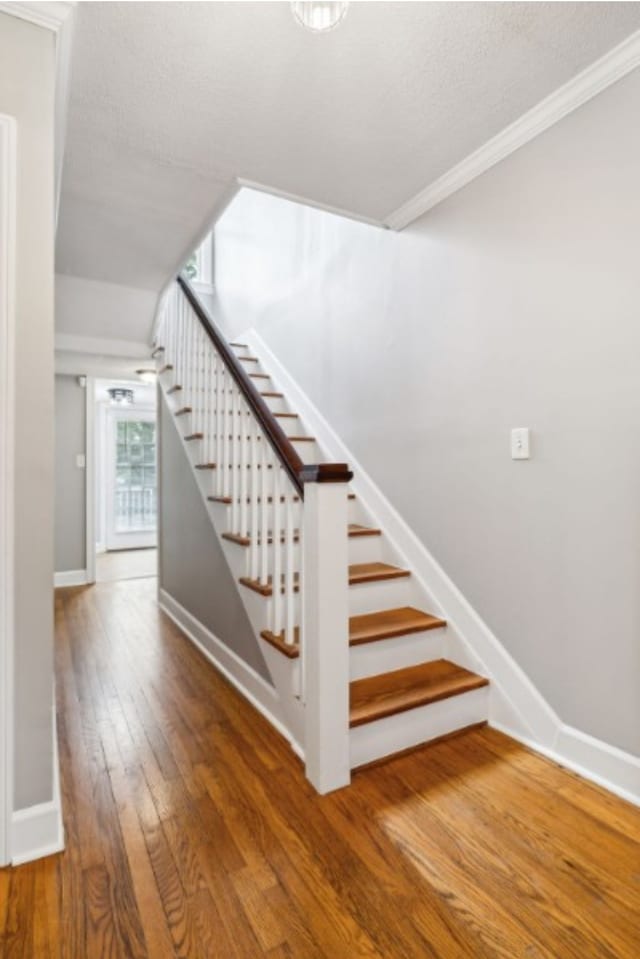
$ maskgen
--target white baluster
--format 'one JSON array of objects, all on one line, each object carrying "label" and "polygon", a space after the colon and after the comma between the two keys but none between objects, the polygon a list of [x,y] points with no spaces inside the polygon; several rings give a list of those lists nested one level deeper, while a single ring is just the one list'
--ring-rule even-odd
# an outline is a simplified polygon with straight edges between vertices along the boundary
[{"label": "white baluster", "polygon": [[296,532],[294,522],[294,491],[289,481],[285,477],[285,518],[284,542],[285,558],[284,564],[285,574],[285,630],[284,639],[286,643],[293,644],[295,640],[295,586],[296,588],[294,563],[295,551],[295,540]]},{"label": "white baluster", "polygon": [[272,533],[273,565],[272,594],[273,616],[273,632],[278,636],[283,630],[282,564],[281,531],[282,527],[281,518],[281,468],[278,460],[274,458],[272,466],[273,482],[273,524]]},{"label": "white baluster", "polygon": [[268,520],[270,508],[269,499],[269,484],[268,457],[270,448],[264,435],[259,443],[260,475],[260,571],[259,577],[261,585],[268,585],[269,556],[268,531]]},{"label": "white baluster", "polygon": [[259,501],[260,489],[260,471],[258,467],[262,442],[258,440],[259,434],[258,425],[252,414],[250,418],[250,505],[249,533],[251,542],[249,565],[251,578],[257,581],[259,574],[259,546],[260,532],[259,528],[260,514],[260,505]]},{"label": "white baluster", "polygon": [[250,451],[251,441],[248,428],[249,424],[249,410],[242,398],[238,405],[238,417],[240,452],[240,464],[241,474],[239,486],[240,490],[239,531],[241,536],[246,536],[248,532],[248,511],[249,483]]},{"label": "white baluster", "polygon": [[238,533],[239,527],[240,469],[239,446],[237,438],[239,414],[239,392],[234,383],[231,396],[231,411],[229,427],[231,434],[230,440],[226,439],[230,444],[231,482],[231,495],[232,499],[231,514],[231,525],[233,533]]}]

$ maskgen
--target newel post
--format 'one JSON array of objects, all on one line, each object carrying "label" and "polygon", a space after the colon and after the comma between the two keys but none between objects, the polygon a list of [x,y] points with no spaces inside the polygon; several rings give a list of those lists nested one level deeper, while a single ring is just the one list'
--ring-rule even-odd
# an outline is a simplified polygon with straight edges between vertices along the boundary
[{"label": "newel post", "polygon": [[352,475],[344,464],[332,465],[336,477],[326,481],[320,471],[324,466],[305,469],[303,524],[302,604],[303,646],[302,666],[305,695],[305,756],[307,777],[318,792],[323,794],[350,784],[349,733],[348,530],[347,483]]}]

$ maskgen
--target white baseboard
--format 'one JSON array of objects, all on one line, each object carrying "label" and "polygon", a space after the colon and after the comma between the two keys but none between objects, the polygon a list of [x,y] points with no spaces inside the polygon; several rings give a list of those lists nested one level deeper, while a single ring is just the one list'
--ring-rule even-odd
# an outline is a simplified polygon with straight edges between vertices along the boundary
[{"label": "white baseboard", "polygon": [[198,620],[165,590],[160,588],[158,592],[158,601],[160,607],[203,654],[268,721],[290,744],[295,753],[303,759],[303,749],[291,736],[285,724],[277,691]]},{"label": "white baseboard", "polygon": [[522,743],[528,747],[637,806],[640,806],[640,758],[586,734],[570,726],[560,723],[553,748],[546,747],[535,741],[523,736],[509,727],[497,722],[491,722],[493,727]]},{"label": "white baseboard", "polygon": [[60,852],[64,849],[64,834],[59,769],[59,761],[55,701],[53,707],[53,737],[52,752],[53,774],[53,797],[51,801],[15,811],[12,816],[11,825],[11,863],[15,866]]},{"label": "white baseboard", "polygon": [[84,585],[88,584],[88,574],[86,569],[81,570],[73,570],[58,572],[54,572],[54,588]]},{"label": "white baseboard", "polygon": [[329,458],[337,462],[348,462],[355,473],[351,486],[359,500],[372,515],[433,603],[432,613],[443,616],[460,649],[466,649],[477,664],[476,668],[491,680],[489,723],[533,749],[637,805],[640,795],[640,760],[633,756],[564,724],[549,704],[362,467],[298,384],[279,361],[256,330],[251,329],[236,338],[248,344],[265,363],[276,387],[282,390]]},{"label": "white baseboard", "polygon": [[39,858],[60,852],[65,847],[59,798],[46,803],[36,805],[23,810],[19,810],[13,814],[11,843],[12,851],[12,864],[16,866]]}]

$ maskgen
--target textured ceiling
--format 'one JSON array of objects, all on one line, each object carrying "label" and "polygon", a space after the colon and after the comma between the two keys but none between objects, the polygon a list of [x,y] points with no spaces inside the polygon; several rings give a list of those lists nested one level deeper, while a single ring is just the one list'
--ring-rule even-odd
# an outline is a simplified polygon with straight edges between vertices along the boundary
[{"label": "textured ceiling", "polygon": [[158,292],[235,180],[242,177],[374,220],[382,219],[599,56],[640,26],[640,3],[498,3],[356,2],[336,32],[313,36],[294,23],[288,2],[142,3],[79,3],[57,251],[58,272]]}]

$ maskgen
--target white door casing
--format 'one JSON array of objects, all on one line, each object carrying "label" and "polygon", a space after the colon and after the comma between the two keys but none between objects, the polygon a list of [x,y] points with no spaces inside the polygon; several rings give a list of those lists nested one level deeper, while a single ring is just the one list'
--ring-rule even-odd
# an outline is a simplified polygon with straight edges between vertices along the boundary
[{"label": "white door casing", "polygon": [[0,866],[11,860],[10,836],[13,802],[13,702],[14,587],[13,578],[14,554],[14,421],[15,413],[14,384],[15,274],[16,216],[16,125],[13,117],[0,114]]}]

